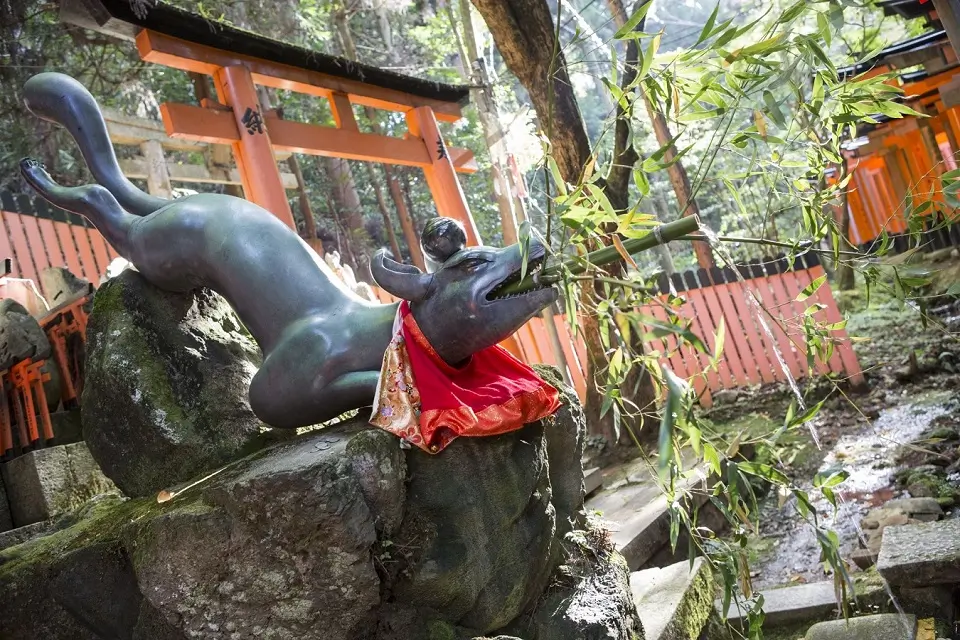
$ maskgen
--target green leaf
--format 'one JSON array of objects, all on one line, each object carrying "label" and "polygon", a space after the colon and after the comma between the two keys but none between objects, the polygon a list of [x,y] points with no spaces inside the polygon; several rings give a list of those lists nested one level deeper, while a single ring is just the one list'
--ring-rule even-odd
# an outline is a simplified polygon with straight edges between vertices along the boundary
[{"label": "green leaf", "polygon": [[641,5],[618,31],[614,34],[614,38],[619,40],[627,38],[631,33],[635,31],[637,27],[644,18],[653,4],[653,0],[649,0]]},{"label": "green leaf", "polygon": [[637,77],[634,82],[639,82],[648,74],[657,51],[661,42],[662,32],[656,34],[651,40],[643,56],[643,59]]},{"label": "green leaf", "polygon": [[768,114],[775,124],[782,128],[786,128],[786,121],[778,103],[772,93],[768,90],[763,92],[763,98]]},{"label": "green leaf", "polygon": [[721,316],[717,329],[715,339],[715,348],[713,357],[714,361],[719,361],[723,352],[725,337],[725,318]]},{"label": "green leaf", "polygon": [[738,466],[742,472],[760,477],[774,483],[784,485],[789,485],[789,478],[784,474],[778,470],[767,464],[747,462],[739,462]]},{"label": "green leaf", "polygon": [[642,196],[645,197],[650,194],[650,183],[646,173],[639,167],[634,169],[633,174],[634,182]]},{"label": "green leaf", "polygon": [[713,11],[709,17],[700,34],[697,41],[694,45],[694,48],[712,35],[712,31],[718,15],[720,4],[718,1]]},{"label": "green leaf", "polygon": [[795,301],[800,302],[804,301],[814,294],[824,283],[827,278],[826,274],[814,280],[799,293],[795,299]]},{"label": "green leaf", "polygon": [[658,473],[663,481],[666,477],[673,451],[673,434],[676,422],[680,415],[682,407],[682,401],[688,390],[687,384],[662,363],[661,369],[667,388],[667,395],[659,432],[658,463]]}]

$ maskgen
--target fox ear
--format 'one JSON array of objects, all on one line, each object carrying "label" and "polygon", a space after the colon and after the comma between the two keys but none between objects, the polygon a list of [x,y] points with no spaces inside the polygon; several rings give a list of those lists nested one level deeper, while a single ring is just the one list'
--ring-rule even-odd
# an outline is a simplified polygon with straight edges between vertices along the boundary
[{"label": "fox ear", "polygon": [[422,273],[417,267],[398,263],[387,257],[385,250],[380,250],[375,255],[370,265],[372,277],[378,285],[389,293],[395,296],[411,302],[417,302],[423,300],[426,296],[433,279],[431,275]]}]

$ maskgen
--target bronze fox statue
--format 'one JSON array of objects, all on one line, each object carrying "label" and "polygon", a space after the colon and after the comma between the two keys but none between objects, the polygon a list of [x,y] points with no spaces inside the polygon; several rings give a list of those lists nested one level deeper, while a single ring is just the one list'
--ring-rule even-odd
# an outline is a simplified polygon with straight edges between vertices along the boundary
[{"label": "bronze fox statue", "polygon": [[[205,287],[217,292],[231,304],[263,351],[263,362],[249,389],[250,406],[259,418],[272,427],[291,428],[322,423],[349,410],[372,405],[384,352],[391,338],[397,304],[375,304],[360,298],[339,281],[320,257],[297,234],[269,212],[251,202],[222,194],[198,194],[170,201],[144,193],[123,176],[109,138],[105,121],[93,96],[76,80],[60,73],[40,73],[24,84],[25,105],[34,115],[65,127],[72,135],[98,184],[75,187],[58,186],[38,162],[25,158],[19,167],[26,182],[51,204],[87,217],[121,256],[130,261],[147,280],[161,289],[179,292]],[[414,318],[440,357],[452,366],[467,360],[471,354],[502,341],[557,298],[557,291],[547,286],[514,296],[497,296],[499,287],[519,278],[524,254],[518,244],[504,248],[478,246],[459,249],[430,274],[392,260],[381,249],[371,261],[371,272],[378,285],[396,297],[409,301]],[[533,238],[525,253],[530,271],[542,264],[546,248]]]}]

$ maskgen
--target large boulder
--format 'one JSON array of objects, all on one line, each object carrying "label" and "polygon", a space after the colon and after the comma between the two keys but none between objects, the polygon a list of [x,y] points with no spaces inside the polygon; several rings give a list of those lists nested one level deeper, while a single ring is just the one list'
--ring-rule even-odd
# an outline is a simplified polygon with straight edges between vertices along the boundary
[{"label": "large boulder", "polygon": [[260,351],[226,301],[207,289],[181,294],[165,292],[148,283],[139,273],[128,269],[102,286],[96,293],[88,328],[82,417],[84,437],[100,467],[129,496],[146,496],[226,463],[259,446],[263,426],[250,409],[247,393],[249,384],[261,361]]},{"label": "large boulder", "polygon": [[[593,566],[581,560],[569,561],[565,550],[580,532],[559,536],[557,530],[578,525],[582,501],[582,470],[578,459],[570,465],[570,453],[582,446],[583,422],[569,406],[553,418],[498,437],[458,439],[436,457],[415,449],[402,449],[396,437],[368,426],[362,417],[285,441],[240,459],[213,475],[205,470],[180,493],[163,503],[147,498],[116,503],[106,500],[76,525],[0,552],[0,600],[17,614],[0,618],[0,638],[25,638],[251,638],[349,640],[458,640],[505,635],[531,640],[551,640],[560,636],[533,628],[529,636],[506,630],[532,613],[566,573],[557,566]],[[622,559],[609,551],[604,568],[595,570],[581,607],[596,602],[612,618],[605,627],[635,633],[587,637],[642,640]],[[71,589],[75,575],[96,574],[95,590]],[[103,594],[122,590],[107,604]]]}]

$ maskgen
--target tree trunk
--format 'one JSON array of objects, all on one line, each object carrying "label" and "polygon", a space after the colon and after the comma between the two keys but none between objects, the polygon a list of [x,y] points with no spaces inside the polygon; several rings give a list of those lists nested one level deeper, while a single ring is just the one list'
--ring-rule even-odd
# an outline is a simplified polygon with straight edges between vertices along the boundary
[{"label": "tree trunk", "polygon": [[[545,0],[472,0],[474,4],[484,18],[496,44],[508,67],[528,91],[540,123],[551,145],[550,153],[557,164],[562,179],[568,183],[577,183],[591,154],[590,145],[569,77],[562,52],[557,41],[550,10]],[[600,336],[600,326],[596,314],[590,312],[603,289],[586,283],[581,289],[581,310],[579,320],[587,352],[587,393],[585,411],[589,431],[614,443],[621,441],[611,411],[601,419],[600,412],[604,398],[600,376],[609,363]],[[618,117],[615,136],[614,166],[605,182],[605,193],[615,208],[622,210],[627,207],[629,178],[637,156],[630,142],[628,118]],[[623,388],[638,389],[634,402],[647,409],[654,397],[650,379],[638,373],[634,383],[628,382]],[[636,58],[635,43],[631,51]]]},{"label": "tree trunk", "polygon": [[452,3],[447,4],[447,11],[451,26],[461,47],[462,73],[464,80],[473,86],[481,87],[470,91],[477,110],[486,143],[490,154],[495,195],[501,219],[503,245],[508,246],[518,242],[517,230],[518,216],[515,210],[515,201],[508,175],[507,152],[504,132],[501,126],[498,111],[484,62],[479,56],[471,13],[469,0],[460,0],[460,9],[464,38],[460,39]]},{"label": "tree trunk", "polygon": [[[843,249],[851,248],[849,241],[851,222],[851,218],[849,206],[849,192],[845,189],[842,196],[841,209],[840,231],[841,239],[839,246]],[[841,259],[837,265],[835,273],[838,288],[841,290],[851,290],[855,288],[855,273],[852,265],[846,262]]]},{"label": "tree trunk", "polygon": [[364,224],[362,206],[350,166],[346,160],[340,158],[324,157],[324,164],[333,186],[332,194],[347,241],[349,249],[350,264],[356,273],[364,273],[357,262],[358,252],[354,249],[363,246],[367,234]]},{"label": "tree trunk", "polygon": [[527,90],[541,124],[551,143],[551,154],[558,166],[562,178],[569,183],[576,183],[591,152],[589,140],[570,80],[563,54],[555,37],[555,26],[546,0],[471,0],[485,21],[502,56],[508,67]]},{"label": "tree trunk", "polygon": [[384,225],[392,251],[397,261],[403,260],[395,233],[387,209],[379,182],[371,164],[365,163],[368,177],[374,189],[375,195],[380,212],[383,219]]},{"label": "tree trunk", "polygon": [[[682,217],[699,215],[699,208],[693,195],[687,172],[681,162],[675,162],[667,168],[668,175],[675,192]],[[673,138],[664,114],[641,87],[640,89],[657,141],[661,148],[668,147],[663,157],[664,163],[669,163],[677,156],[677,148],[670,142]],[[716,266],[709,243],[701,242],[694,242],[694,250],[700,268],[710,268]],[[623,0],[607,0],[615,24],[619,29],[627,22],[628,17]]]},{"label": "tree trunk", "polygon": [[[416,266],[422,270],[426,269],[419,241],[392,167],[386,164],[382,164],[390,195],[394,203],[412,262]],[[358,54],[349,25],[349,17],[344,8],[334,12],[334,20],[342,53],[349,60],[358,61]],[[385,205],[381,210],[391,238],[391,243],[394,248],[396,261],[402,259]],[[366,106],[365,113],[370,122],[373,133],[380,135],[382,130],[378,121],[376,111]],[[384,30],[383,15],[379,14],[381,34],[389,51],[392,47],[392,37],[388,23]],[[379,205],[383,199],[378,184],[374,183]]]}]

